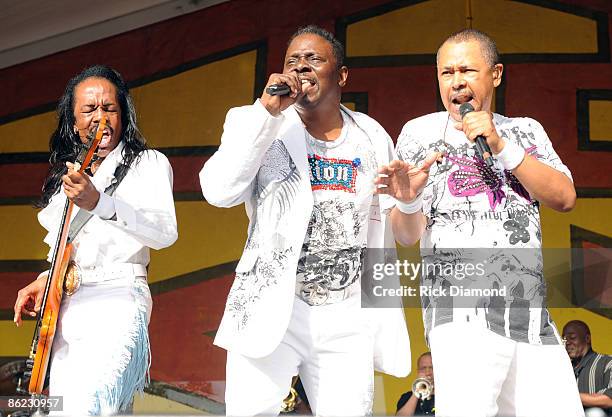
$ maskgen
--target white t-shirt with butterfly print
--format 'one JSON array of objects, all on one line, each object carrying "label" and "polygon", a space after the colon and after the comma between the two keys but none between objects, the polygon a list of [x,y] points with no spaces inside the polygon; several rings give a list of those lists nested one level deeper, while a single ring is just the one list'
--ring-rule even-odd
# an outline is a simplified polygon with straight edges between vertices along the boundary
[{"label": "white t-shirt with butterfly print", "polygon": [[[491,169],[476,156],[472,145],[463,132],[454,127],[455,122],[447,112],[437,112],[409,121],[403,128],[397,143],[398,158],[416,165],[433,152],[443,152],[443,160],[431,166],[429,179],[423,191],[423,211],[429,220],[420,243],[422,252],[434,262],[465,262],[476,261],[473,249],[480,248],[477,257],[486,259],[499,267],[492,273],[493,266],[488,266],[485,278],[466,279],[432,274],[422,277],[426,285],[440,286],[487,287],[505,287],[510,294],[496,311],[490,298],[483,297],[477,301],[484,324],[497,333],[523,342],[551,344],[558,341],[547,314],[525,308],[507,310],[512,301],[526,303],[532,306],[544,306],[545,284],[543,279],[541,250],[542,240],[539,206],[511,172],[505,171],[497,160]],[[540,161],[565,174],[571,179],[571,173],[558,156],[542,126],[532,118],[510,118],[494,113],[493,120],[499,136],[506,141],[514,142]],[[426,330],[440,324],[456,320],[457,311],[452,308],[465,307],[458,298],[441,299],[427,296],[423,301]],[[434,307],[445,306],[445,312]]]}]

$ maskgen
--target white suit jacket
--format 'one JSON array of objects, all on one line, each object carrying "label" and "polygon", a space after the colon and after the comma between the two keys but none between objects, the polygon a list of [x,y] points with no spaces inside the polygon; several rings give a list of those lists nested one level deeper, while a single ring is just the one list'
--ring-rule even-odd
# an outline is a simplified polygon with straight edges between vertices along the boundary
[{"label": "white suit jacket", "polygon": [[[219,149],[207,162],[199,174],[204,197],[210,204],[220,207],[229,207],[244,203],[250,221],[247,241],[241,258],[236,268],[236,278],[230,290],[223,318],[216,336],[215,345],[254,358],[267,356],[279,345],[287,329],[295,298],[296,268],[313,208],[313,200],[307,158],[305,130],[297,113],[292,106],[274,118],[258,100],[252,105],[229,109]],[[406,376],[410,371],[410,354],[409,339],[402,308],[368,308],[366,314],[375,331],[375,352],[374,363],[377,370],[399,376]],[[393,143],[383,128],[369,116],[342,108],[374,143],[378,165],[387,164],[394,156]],[[378,196],[374,196],[368,229],[368,248],[395,248],[390,222],[380,208]]]}]

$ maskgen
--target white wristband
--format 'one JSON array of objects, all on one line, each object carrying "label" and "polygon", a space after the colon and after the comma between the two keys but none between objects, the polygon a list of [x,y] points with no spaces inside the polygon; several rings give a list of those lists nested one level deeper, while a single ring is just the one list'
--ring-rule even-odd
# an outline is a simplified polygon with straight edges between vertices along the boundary
[{"label": "white wristband", "polygon": [[417,212],[421,211],[423,204],[423,196],[421,192],[415,199],[408,203],[405,203],[401,201],[396,199],[396,206],[398,210],[405,214],[413,214]]},{"label": "white wristband", "polygon": [[504,169],[510,171],[514,169],[522,162],[525,157],[525,150],[520,146],[514,142],[506,141],[504,147],[501,152],[493,156],[502,164]]}]

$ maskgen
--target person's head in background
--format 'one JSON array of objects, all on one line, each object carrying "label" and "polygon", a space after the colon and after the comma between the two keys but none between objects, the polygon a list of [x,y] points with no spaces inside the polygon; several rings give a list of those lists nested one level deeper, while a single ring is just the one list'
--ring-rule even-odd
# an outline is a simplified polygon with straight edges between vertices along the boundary
[{"label": "person's head in background", "polygon": [[591,335],[589,327],[583,321],[577,320],[572,320],[565,325],[563,329],[562,336],[565,342],[565,348],[569,356],[572,361],[578,360],[584,356],[591,348]]},{"label": "person's head in background", "polygon": [[419,356],[417,362],[417,366],[418,376],[427,378],[434,382],[434,377],[432,359],[431,352],[425,352]]}]

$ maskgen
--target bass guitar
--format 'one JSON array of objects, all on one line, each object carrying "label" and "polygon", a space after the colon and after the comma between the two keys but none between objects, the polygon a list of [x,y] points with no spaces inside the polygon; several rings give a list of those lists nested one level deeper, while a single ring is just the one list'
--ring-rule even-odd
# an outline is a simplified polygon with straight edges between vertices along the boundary
[{"label": "bass guitar", "polygon": [[[70,285],[66,286],[67,282],[66,275],[69,265],[73,248],[72,242],[68,242],[68,237],[74,203],[67,199],[64,209],[57,238],[52,255],[51,267],[48,275],[40,312],[38,316],[30,352],[29,358],[26,362],[26,371],[23,378],[30,377],[28,389],[29,394],[34,395],[42,394],[54,338],[64,290],[70,295]],[[107,121],[106,116],[103,116],[96,129],[93,129],[87,137],[88,141],[83,147],[76,160],[74,169],[82,173],[88,168],[101,140]]]}]

